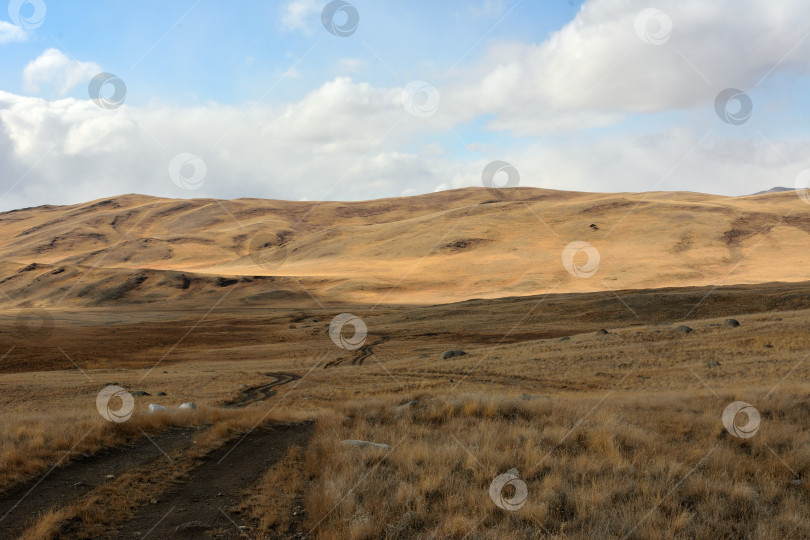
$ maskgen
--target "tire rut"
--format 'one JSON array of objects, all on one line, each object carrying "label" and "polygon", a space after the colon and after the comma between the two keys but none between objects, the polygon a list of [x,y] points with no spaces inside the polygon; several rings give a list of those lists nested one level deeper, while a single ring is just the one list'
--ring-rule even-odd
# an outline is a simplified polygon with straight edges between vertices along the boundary
[{"label": "tire rut", "polygon": [[80,498],[108,481],[107,475],[117,476],[130,470],[164,459],[164,452],[168,454],[190,446],[197,429],[173,429],[158,436],[140,439],[132,445],[103,451],[91,456],[71,462],[63,467],[57,467],[36,478],[8,490],[0,494],[0,539],[4,540],[18,537],[25,529],[42,512],[56,507],[60,507]]},{"label": "tire rut", "polygon": [[[242,437],[234,439],[207,455],[201,464],[193,470],[187,480],[163,493],[156,504],[150,504],[141,508],[133,519],[121,525],[114,531],[110,531],[110,535],[115,538],[147,537],[151,540],[169,538],[199,538],[209,534],[218,539],[240,538],[245,536],[244,531],[238,528],[241,520],[239,515],[228,511],[241,497],[241,492],[256,483],[267,468],[285,456],[289,447],[293,445],[305,445],[314,428],[314,423],[308,422],[274,426],[255,430]],[[197,522],[197,526],[181,530],[177,528]]]},{"label": "tire rut", "polygon": [[267,372],[262,374],[269,377],[274,377],[276,380],[269,383],[254,386],[242,389],[240,395],[223,403],[222,406],[229,408],[241,408],[254,403],[268,399],[276,394],[275,388],[301,378],[299,374],[280,372]]}]

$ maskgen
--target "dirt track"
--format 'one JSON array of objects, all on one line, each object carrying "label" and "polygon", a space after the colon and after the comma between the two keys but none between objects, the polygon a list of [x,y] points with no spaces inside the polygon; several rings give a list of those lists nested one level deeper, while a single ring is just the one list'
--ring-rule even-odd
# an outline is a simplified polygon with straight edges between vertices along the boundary
[{"label": "dirt track", "polygon": [[28,522],[47,509],[62,506],[83,496],[108,481],[107,475],[117,476],[129,470],[153,463],[158,467],[167,458],[163,455],[188,447],[192,442],[196,429],[177,429],[160,435],[151,437],[151,441],[145,438],[128,447],[116,448],[69,464],[14,488],[0,495],[0,539],[12,539],[21,534]]},{"label": "dirt track", "polygon": [[[259,429],[232,441],[208,455],[202,464],[193,471],[190,478],[173,489],[161,495],[157,504],[149,504],[138,511],[135,518],[124,524],[113,535],[117,538],[147,537],[151,539],[172,538],[201,538],[208,530],[215,538],[224,539],[245,537],[245,533],[238,526],[245,524],[238,515],[230,514],[227,509],[237,502],[241,491],[254,484],[268,467],[283,457],[291,445],[304,445],[312,432],[313,424],[303,423],[278,426],[268,429]],[[201,522],[207,528],[193,527],[178,532],[177,528],[193,522]]]},{"label": "dirt track", "polygon": [[283,385],[292,381],[300,379],[300,375],[292,373],[274,372],[267,372],[262,375],[276,378],[276,380],[269,383],[249,387],[242,390],[240,395],[223,403],[223,407],[236,408],[241,408],[256,402],[265,400],[275,395],[276,393],[275,387]]}]

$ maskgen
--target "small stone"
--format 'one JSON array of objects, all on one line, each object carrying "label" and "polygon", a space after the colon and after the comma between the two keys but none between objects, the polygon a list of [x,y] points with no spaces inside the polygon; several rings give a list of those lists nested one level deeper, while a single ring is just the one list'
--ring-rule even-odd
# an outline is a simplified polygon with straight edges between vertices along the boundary
[{"label": "small stone", "polygon": [[196,404],[193,402],[185,402],[180,405],[179,408],[180,409],[196,410],[197,408]]},{"label": "small stone", "polygon": [[605,329],[601,329],[597,331],[597,334],[606,335],[610,334],[609,333],[609,331]]},{"label": "small stone", "polygon": [[109,474],[104,477],[107,479],[111,479],[116,477],[113,474]]},{"label": "small stone", "polygon": [[153,498],[150,501],[151,504],[156,504],[158,503],[157,499]]},{"label": "small stone", "polygon": [[514,468],[510,468],[507,472],[509,474],[511,474],[517,477],[521,476],[520,475],[518,469]]},{"label": "small stone", "polygon": [[148,412],[153,413],[165,411],[169,410],[165,407],[157,404],[150,404],[148,407]]},{"label": "small stone", "polygon": [[167,393],[162,391],[155,394],[158,396],[166,396],[167,394]]},{"label": "small stone", "polygon": [[673,330],[677,333],[687,334],[692,332],[693,330],[692,328],[685,325],[680,325]]},{"label": "small stone", "polygon": [[717,361],[711,361],[706,364],[706,367],[709,368],[719,367],[722,365]]},{"label": "small stone", "polygon": [[148,392],[140,390],[138,390],[130,393],[133,397],[149,396],[152,395],[148,393]]},{"label": "small stone", "polygon": [[104,384],[105,387],[110,386],[117,386],[120,384],[116,382],[108,382]]},{"label": "small stone", "polygon": [[730,318],[724,321],[723,325],[727,328],[735,328],[740,326],[740,324],[736,319]]},{"label": "small stone", "polygon": [[563,342],[568,341],[571,339],[569,336],[564,336],[559,339],[559,342]]},{"label": "small stone", "polygon": [[386,444],[360,440],[343,440],[340,444],[345,447],[371,448],[390,451],[391,447]]},{"label": "small stone", "polygon": [[464,350],[446,350],[441,354],[440,359],[441,360],[463,356],[467,354]]}]

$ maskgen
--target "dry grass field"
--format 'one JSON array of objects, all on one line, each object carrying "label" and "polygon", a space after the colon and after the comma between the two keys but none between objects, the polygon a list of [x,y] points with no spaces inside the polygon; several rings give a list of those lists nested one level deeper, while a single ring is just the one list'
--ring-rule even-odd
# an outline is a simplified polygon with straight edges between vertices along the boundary
[{"label": "dry grass field", "polygon": [[[784,194],[734,199],[691,194],[593,195],[521,190],[509,201],[486,202],[486,190],[465,190],[409,199],[404,210],[387,201],[310,207],[298,202],[277,213],[282,229],[311,210],[308,235],[295,235],[278,273],[260,269],[248,252],[249,234],[235,243],[239,226],[213,201],[189,201],[182,219],[168,211],[182,203],[127,196],[102,205],[28,210],[1,215],[5,302],[0,318],[0,538],[633,538],[810,538],[810,382],[810,290],[804,257],[806,211]],[[599,222],[599,233],[626,226],[598,246],[603,263],[593,279],[571,277],[559,263],[563,242],[530,215],[533,208],[559,233]],[[413,243],[459,208],[493,209],[500,204],[501,212],[470,217],[460,238],[492,238],[492,242],[467,242],[412,270],[394,293],[385,293],[423,253]],[[134,395],[132,416],[120,423],[103,419],[96,399],[111,382]],[[329,324],[342,313],[354,314],[368,327],[364,341],[353,346],[351,324],[335,335]],[[201,246],[180,240],[164,250],[168,230],[183,236],[198,227]],[[617,199],[641,203],[637,216],[619,222]],[[110,221],[140,222],[130,236],[112,237]],[[257,201],[223,202],[240,221]],[[751,405],[724,426],[723,411],[738,400]],[[674,206],[708,214],[691,222],[676,217]],[[141,213],[149,203],[165,214],[161,223]],[[532,234],[510,226],[531,217]],[[121,249],[138,241],[145,245],[127,258]],[[115,397],[109,410],[127,406]],[[381,444],[354,446],[347,439]],[[177,410],[191,400],[197,410]],[[151,403],[168,409],[150,414]],[[451,349],[466,354],[442,358]]]}]

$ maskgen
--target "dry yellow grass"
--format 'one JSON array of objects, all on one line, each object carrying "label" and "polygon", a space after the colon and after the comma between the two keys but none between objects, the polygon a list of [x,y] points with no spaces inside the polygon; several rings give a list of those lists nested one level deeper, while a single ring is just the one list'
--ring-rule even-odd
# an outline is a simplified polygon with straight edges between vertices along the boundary
[{"label": "dry yellow grass", "polygon": [[[726,404],[744,396],[760,396],[768,390],[748,388],[716,397],[699,392],[603,399],[595,394],[533,401],[482,395],[418,395],[419,405],[396,412],[394,399],[346,406],[331,422],[323,421],[306,453],[306,476],[315,477],[306,490],[307,525],[317,538],[521,538],[547,536],[553,538],[796,538],[810,536],[807,475],[810,471],[810,432],[805,419],[810,406],[806,386],[756,401],[764,422],[753,439],[736,439],[727,433],[719,418]],[[515,467],[529,492],[523,507],[513,512],[497,508],[487,491],[493,479]],[[342,449],[338,442],[347,437],[388,443],[393,450]]]},{"label": "dry yellow grass", "polygon": [[[810,207],[792,192],[738,198],[694,193],[665,192],[604,194],[520,188],[503,199],[483,188],[468,188],[412,197],[358,202],[297,202],[242,199],[230,201],[161,199],[132,194],[73,206],[28,209],[4,214],[0,224],[0,278],[11,301],[0,295],[0,305],[8,307],[139,305],[146,302],[209,308],[225,291],[231,291],[223,306],[281,304],[293,307],[310,304],[304,287],[324,303],[407,304],[443,303],[471,299],[533,294],[716,284],[805,280],[810,257],[804,248],[810,225]],[[560,263],[564,247],[575,240],[591,243],[600,253],[599,270],[591,280],[571,276]],[[267,265],[258,264],[251,246],[261,244]],[[284,265],[272,263],[283,243]]]},{"label": "dry yellow grass", "polygon": [[[152,434],[179,424],[204,427],[212,448],[264,418],[318,419],[316,433],[305,448],[268,469],[260,483],[247,487],[239,507],[255,535],[279,539],[298,530],[319,538],[523,538],[535,535],[557,538],[634,538],[801,537],[810,535],[807,515],[810,448],[805,416],[810,407],[804,382],[810,374],[807,311],[761,311],[786,302],[804,302],[804,289],[778,287],[760,298],[764,288],[719,290],[697,319],[680,321],[695,292],[682,298],[675,294],[620,293],[635,315],[611,295],[514,299],[422,308],[383,308],[362,312],[369,329],[365,352],[337,350],[326,331],[336,309],[222,311],[212,313],[152,372],[157,348],[138,349],[153,325],[189,329],[198,318],[168,312],[131,314],[132,320],[104,326],[101,313],[63,313],[64,329],[76,337],[67,351],[117,351],[119,366],[78,358],[86,376],[77,370],[4,374],[0,380],[1,427],[0,468],[8,484],[42,473],[59,460],[139,437],[139,427]],[[134,469],[41,516],[26,532],[27,538],[116,537],[117,527],[198,463],[196,452],[183,452],[172,470]],[[103,421],[95,409],[95,395],[107,380],[154,394],[138,399],[135,417],[120,426]],[[728,435],[719,418],[725,406],[736,399],[751,402],[763,415],[757,436],[744,441]],[[516,467],[529,492],[525,505],[513,513],[497,508],[487,492],[494,478]],[[277,394],[238,411],[218,407],[240,393],[241,384],[258,385],[273,381],[272,371],[303,376],[277,388]],[[150,401],[173,407],[193,399],[201,409],[191,415],[148,416],[143,410]],[[390,444],[393,452],[344,448],[339,441],[354,438]],[[740,313],[741,328],[723,328],[724,313]],[[441,350],[461,347],[468,355],[439,361]],[[695,329],[686,335],[675,330],[682,322]],[[420,405],[397,409],[415,398]]]}]

